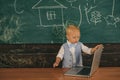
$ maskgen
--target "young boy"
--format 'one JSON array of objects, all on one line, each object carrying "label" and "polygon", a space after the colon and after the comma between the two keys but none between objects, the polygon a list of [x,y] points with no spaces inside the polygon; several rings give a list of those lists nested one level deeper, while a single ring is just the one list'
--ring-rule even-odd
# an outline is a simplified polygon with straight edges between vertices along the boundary
[{"label": "young boy", "polygon": [[63,60],[62,67],[65,68],[69,68],[77,66],[81,66],[83,65],[82,62],[82,54],[81,50],[82,51],[87,54],[92,54],[101,46],[103,45],[98,45],[93,48],[89,48],[86,46],[81,42],[79,42],[80,36],[80,29],[74,25],[69,25],[66,29],[66,34],[67,42],[62,45],[56,57],[56,60],[54,64],[53,63],[53,67],[57,67],[59,64],[61,60]]}]

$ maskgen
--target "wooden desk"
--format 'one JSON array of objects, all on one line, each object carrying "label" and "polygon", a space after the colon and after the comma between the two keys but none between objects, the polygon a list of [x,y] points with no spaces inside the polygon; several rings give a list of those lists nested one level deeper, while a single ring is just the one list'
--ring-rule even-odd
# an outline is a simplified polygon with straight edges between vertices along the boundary
[{"label": "wooden desk", "polygon": [[120,67],[100,67],[97,71],[92,77],[88,78],[75,77],[71,76],[64,76],[63,73],[67,70],[69,69],[55,68],[0,68],[0,80],[120,80]]}]

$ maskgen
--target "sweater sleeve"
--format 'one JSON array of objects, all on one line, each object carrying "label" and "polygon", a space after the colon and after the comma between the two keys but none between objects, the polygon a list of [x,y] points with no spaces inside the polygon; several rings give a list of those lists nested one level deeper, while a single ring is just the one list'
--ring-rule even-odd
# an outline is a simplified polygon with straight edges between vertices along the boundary
[{"label": "sweater sleeve", "polygon": [[64,49],[62,45],[56,57],[62,58],[61,59],[62,61],[64,54]]},{"label": "sweater sleeve", "polygon": [[92,48],[90,48],[86,46],[82,43],[81,46],[82,44],[82,50],[84,53],[92,55],[90,54],[92,54],[91,51]]}]

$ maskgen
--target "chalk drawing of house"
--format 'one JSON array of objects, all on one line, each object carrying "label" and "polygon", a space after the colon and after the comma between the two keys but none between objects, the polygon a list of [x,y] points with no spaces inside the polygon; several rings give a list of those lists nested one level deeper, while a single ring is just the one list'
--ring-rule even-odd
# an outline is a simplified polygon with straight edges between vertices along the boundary
[{"label": "chalk drawing of house", "polygon": [[63,9],[68,8],[66,7],[57,1],[55,0],[41,0],[35,4],[32,8],[33,9],[38,9],[39,13],[39,20],[40,26],[47,27],[60,26],[64,26],[64,20],[63,13]]}]

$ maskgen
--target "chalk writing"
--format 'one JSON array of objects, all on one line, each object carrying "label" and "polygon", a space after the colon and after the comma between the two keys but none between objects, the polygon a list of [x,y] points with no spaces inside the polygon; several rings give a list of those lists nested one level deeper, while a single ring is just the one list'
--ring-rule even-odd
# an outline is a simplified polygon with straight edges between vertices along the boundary
[{"label": "chalk writing", "polygon": [[116,27],[118,26],[116,25],[119,21],[120,23],[120,18],[118,17],[114,17],[114,13],[115,5],[115,0],[113,0],[112,11],[111,10],[112,14],[110,15],[108,15],[105,17],[104,18],[108,26],[109,25],[114,25]]},{"label": "chalk writing", "polygon": [[[19,1],[17,0],[6,0],[8,1],[1,0],[0,3],[0,43],[20,43],[18,44],[27,43],[61,43],[65,42],[66,37],[65,34],[65,30],[67,25],[70,24],[74,24],[81,28],[81,33],[85,36],[81,38],[83,42],[109,42],[120,42],[120,38],[118,35],[119,31],[120,19],[120,15],[119,7],[120,1],[118,0],[70,0],[35,0],[37,1],[31,0],[28,1],[24,0]],[[94,31],[98,29],[103,32],[105,33],[99,34],[99,31]],[[90,37],[87,36],[95,34],[97,35]],[[101,35],[104,39],[103,39],[97,36]],[[88,32],[93,31],[93,34]],[[107,33],[106,32],[105,34],[106,30],[108,30]],[[105,28],[105,30],[102,29]]]},{"label": "chalk writing", "polygon": [[95,23],[95,25],[100,22],[102,22],[101,17],[102,16],[100,12],[98,11],[94,11],[92,12],[91,13],[91,17],[90,21],[94,23]]},{"label": "chalk writing", "polygon": [[[0,21],[2,25],[0,25],[0,26],[2,30],[1,29],[2,32],[0,36],[0,40],[1,40],[5,42],[11,42],[13,38],[14,37],[18,37],[20,35],[20,31],[19,30],[23,24],[23,23],[20,22],[20,18],[15,16],[11,16],[11,18],[10,18],[7,26],[6,23],[8,20],[8,18],[4,17],[0,20]],[[14,25],[13,26],[13,24],[14,24]]]},{"label": "chalk writing", "polygon": [[112,11],[111,10],[112,14],[110,15],[108,15],[105,17],[104,18],[108,26],[109,25],[114,25],[116,27],[118,26],[116,25],[119,21],[120,23],[120,18],[118,17],[114,17],[114,13],[115,5],[115,0],[113,0]]},{"label": "chalk writing", "polygon": [[118,26],[116,25],[119,21],[120,23],[120,18],[119,17],[115,17],[112,15],[108,15],[105,17],[105,21],[107,22],[107,25],[114,25],[116,27]]},{"label": "chalk writing", "polygon": [[[35,4],[32,8],[33,9],[38,9],[39,13],[40,26],[46,27],[57,26],[64,26],[64,22],[63,11],[64,8],[68,8],[62,5],[62,4],[55,0],[53,1],[52,5],[48,6],[50,5],[37,6],[43,3],[43,1],[41,0]],[[54,22],[57,20],[60,20],[58,22]],[[43,13],[45,12],[45,16]],[[41,16],[42,13],[44,15]],[[61,17],[56,17],[59,16]],[[59,5],[56,5],[57,4]]]},{"label": "chalk writing", "polygon": [[97,6],[92,6],[88,7],[88,2],[86,6],[84,6],[84,7],[86,18],[88,23],[90,24],[89,17],[88,19],[88,14],[91,10],[95,8]]},{"label": "chalk writing", "polygon": [[47,20],[51,20],[56,19],[56,16],[55,11],[48,11],[46,15],[47,15]]},{"label": "chalk writing", "polygon": [[69,2],[72,7],[72,3],[78,1],[76,0],[65,0]]},{"label": "chalk writing", "polygon": [[18,11],[16,6],[17,2],[17,0],[15,0],[14,3],[14,8],[16,13],[18,14],[22,14],[24,11],[25,10]]}]

